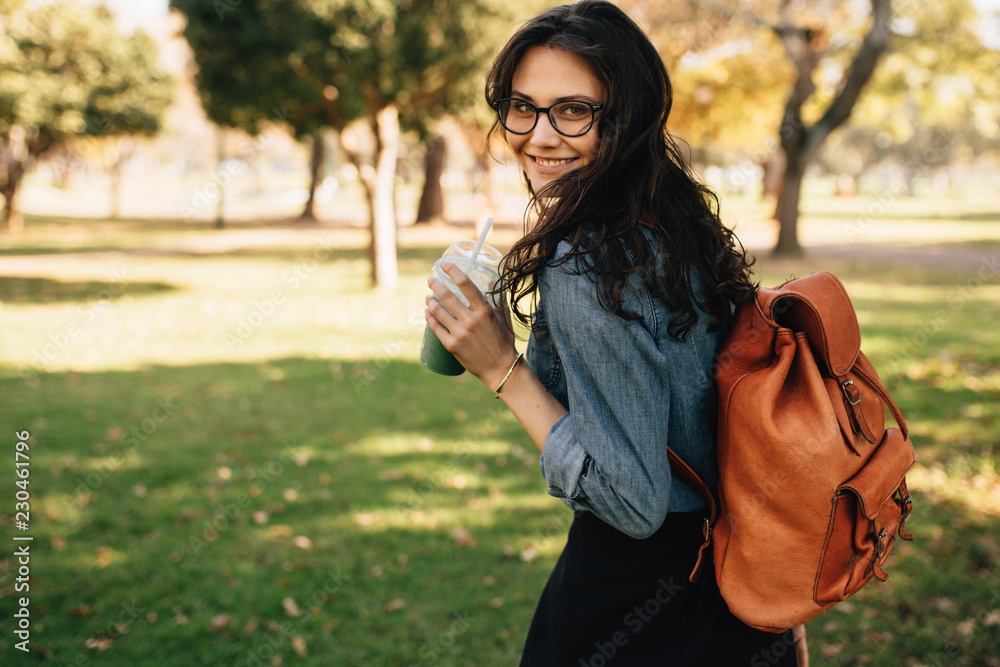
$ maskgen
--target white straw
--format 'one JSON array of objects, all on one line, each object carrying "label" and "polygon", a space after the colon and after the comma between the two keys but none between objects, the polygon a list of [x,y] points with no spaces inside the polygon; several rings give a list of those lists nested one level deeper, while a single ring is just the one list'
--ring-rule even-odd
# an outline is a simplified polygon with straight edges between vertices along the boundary
[{"label": "white straw", "polygon": [[472,261],[474,262],[478,261],[479,254],[487,236],[492,226],[493,221],[493,217],[488,217],[486,222],[481,232],[474,248],[474,251],[472,255]]}]

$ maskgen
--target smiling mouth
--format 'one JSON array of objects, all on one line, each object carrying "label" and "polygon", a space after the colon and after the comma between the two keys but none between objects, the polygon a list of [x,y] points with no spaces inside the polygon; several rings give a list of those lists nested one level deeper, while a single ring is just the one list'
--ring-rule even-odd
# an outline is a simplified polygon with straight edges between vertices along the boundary
[{"label": "smiling mouth", "polygon": [[577,158],[547,159],[534,156],[530,157],[538,166],[553,168],[565,165],[577,159]]}]

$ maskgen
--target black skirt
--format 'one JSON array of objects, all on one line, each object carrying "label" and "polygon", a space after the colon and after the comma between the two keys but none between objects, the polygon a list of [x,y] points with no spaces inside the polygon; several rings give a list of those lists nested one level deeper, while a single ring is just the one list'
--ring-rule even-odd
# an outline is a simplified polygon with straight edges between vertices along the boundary
[{"label": "black skirt", "polygon": [[781,635],[753,629],[732,616],[718,590],[711,561],[707,561],[698,584],[687,581],[702,540],[703,512],[669,514],[662,527],[652,536],[641,541],[625,535],[588,512],[577,512],[565,547],[544,590],[534,616],[520,663],[522,667],[603,667],[716,666],[737,665],[781,667],[797,665],[791,629]]}]

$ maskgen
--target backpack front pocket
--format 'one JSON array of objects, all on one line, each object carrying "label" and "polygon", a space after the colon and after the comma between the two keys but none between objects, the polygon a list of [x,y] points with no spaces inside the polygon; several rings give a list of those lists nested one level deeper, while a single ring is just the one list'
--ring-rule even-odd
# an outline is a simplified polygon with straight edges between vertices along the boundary
[{"label": "backpack front pocket", "polygon": [[831,605],[853,595],[874,576],[883,581],[889,577],[882,568],[894,544],[897,533],[905,539],[913,539],[905,532],[904,524],[912,503],[903,478],[915,461],[912,444],[898,429],[889,428],[870,459],[853,478],[839,487],[834,495],[826,539],[817,574],[814,595],[815,602],[821,606]]}]

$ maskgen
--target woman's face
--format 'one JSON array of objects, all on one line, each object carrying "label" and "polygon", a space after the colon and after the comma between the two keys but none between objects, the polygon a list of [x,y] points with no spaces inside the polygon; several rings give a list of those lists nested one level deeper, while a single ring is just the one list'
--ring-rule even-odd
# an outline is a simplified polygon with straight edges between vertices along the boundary
[{"label": "woman's face", "polygon": [[[521,98],[541,109],[565,100],[579,100],[600,104],[604,104],[604,89],[583,59],[577,55],[544,47],[533,47],[523,55],[513,74],[511,97]],[[530,133],[521,135],[505,132],[506,139],[535,191],[561,176],[590,162],[595,158],[599,146],[598,123],[596,119],[587,133],[577,137],[567,137],[556,132],[546,114],[539,114],[536,125]]]}]

